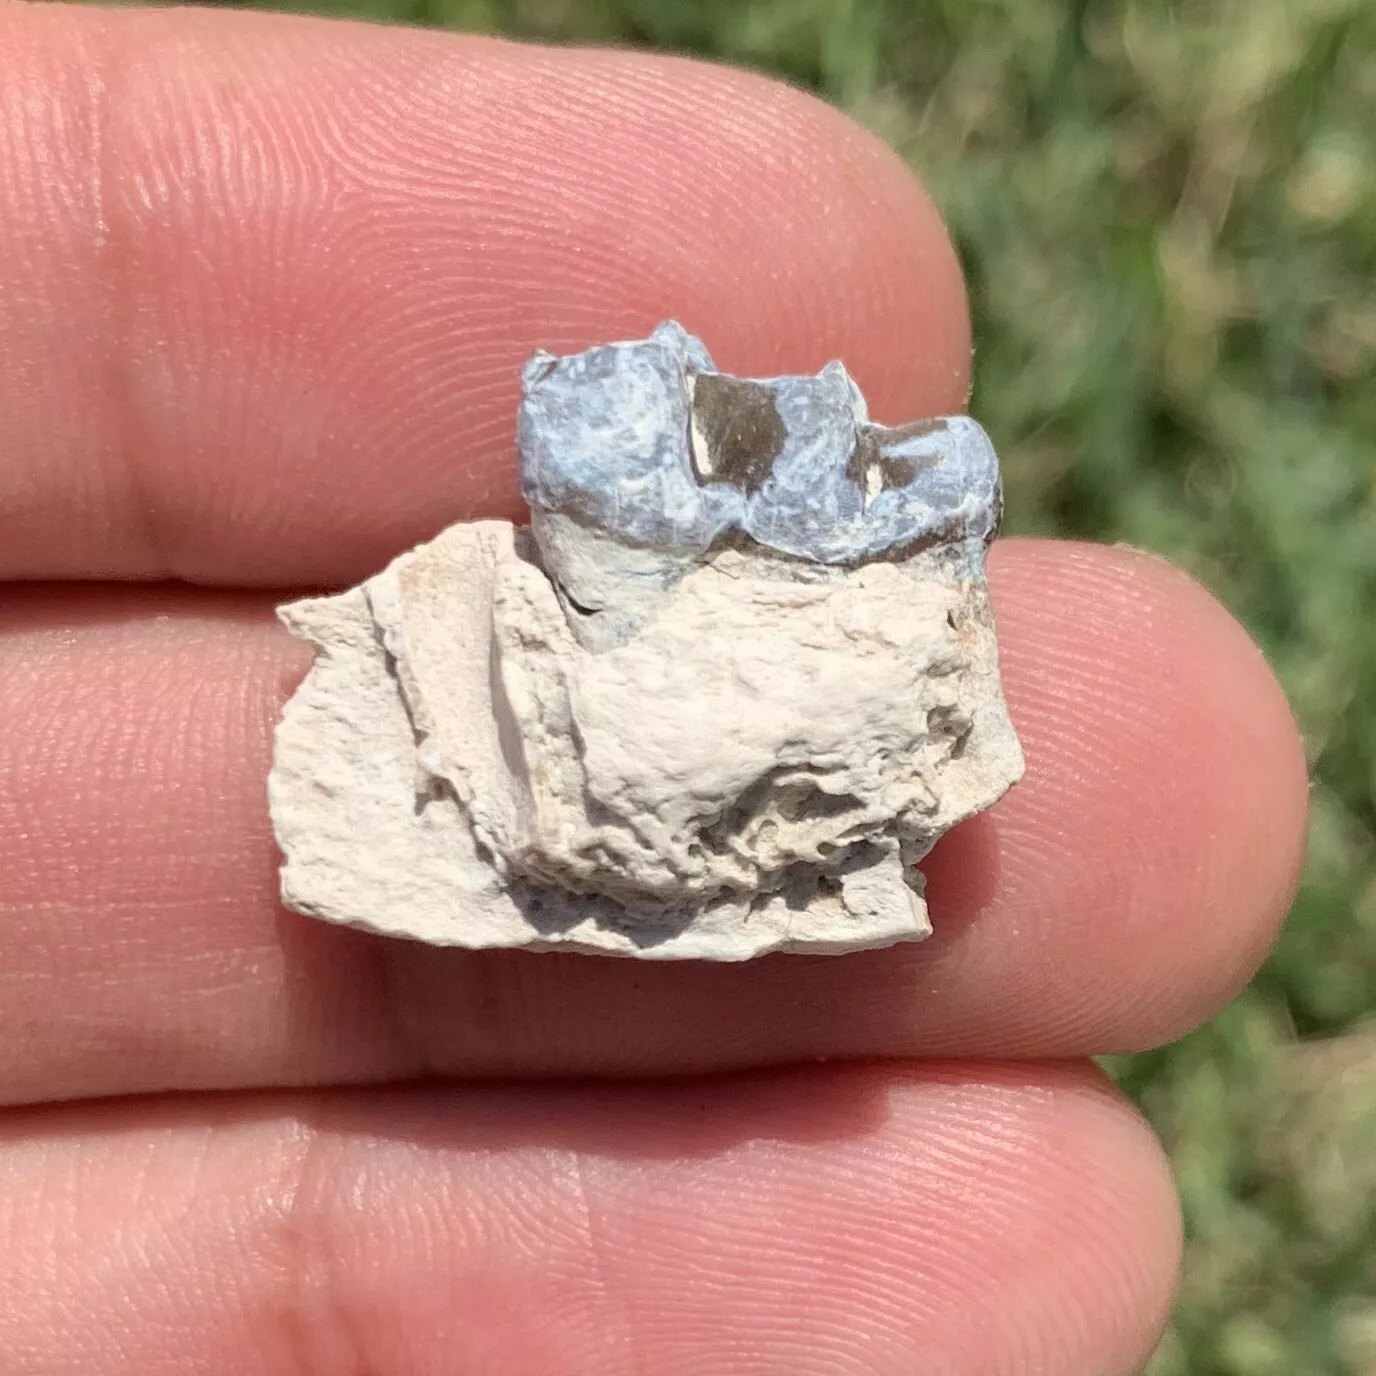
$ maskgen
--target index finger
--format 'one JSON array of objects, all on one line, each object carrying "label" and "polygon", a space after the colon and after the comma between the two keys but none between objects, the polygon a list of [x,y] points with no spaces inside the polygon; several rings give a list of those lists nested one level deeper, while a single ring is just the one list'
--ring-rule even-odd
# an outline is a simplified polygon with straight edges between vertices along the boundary
[{"label": "index finger", "polygon": [[969,334],[960,270],[935,210],[899,159],[839,114],[804,94],[752,75],[659,56],[530,48],[483,39],[244,13],[112,11],[50,7],[0,10],[0,243],[0,577],[173,577],[217,583],[324,584],[355,579],[455,518],[517,513],[512,440],[519,363],[534,345],[565,352],[604,339],[634,337],[669,315],[704,335],[723,368],[756,373],[810,370],[841,356],[881,419],[896,420],[960,409],[968,380]]}]

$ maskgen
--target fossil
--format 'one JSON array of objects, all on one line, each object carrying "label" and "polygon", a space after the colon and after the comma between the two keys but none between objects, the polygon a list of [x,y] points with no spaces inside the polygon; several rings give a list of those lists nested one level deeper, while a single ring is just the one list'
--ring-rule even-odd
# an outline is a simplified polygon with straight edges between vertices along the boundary
[{"label": "fossil", "polygon": [[930,931],[917,864],[950,827],[993,804],[1023,773],[1022,755],[1004,704],[984,568],[1001,505],[998,459],[980,426],[961,415],[890,428],[870,422],[861,393],[838,362],[809,377],[740,379],[718,372],[700,341],[668,321],[645,340],[605,345],[563,358],[538,351],[524,368],[517,443],[530,526],[491,521],[455,524],[350,591],[283,606],[283,622],[318,653],[278,726],[269,792],[286,904],[307,915],[436,944],[735,961],[774,950],[837,953],[919,938]]}]

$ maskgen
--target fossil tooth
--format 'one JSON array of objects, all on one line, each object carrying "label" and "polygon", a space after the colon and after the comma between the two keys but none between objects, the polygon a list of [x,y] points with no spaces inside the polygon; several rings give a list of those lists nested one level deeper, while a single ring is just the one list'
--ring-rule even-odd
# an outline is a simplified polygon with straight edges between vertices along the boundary
[{"label": "fossil tooth", "polygon": [[287,904],[312,916],[439,944],[576,950],[651,958],[743,959],[772,950],[840,952],[919,938],[929,930],[916,864],[948,828],[990,805],[1022,775],[1022,756],[1003,701],[983,562],[1001,511],[998,463],[985,433],[967,416],[931,418],[892,428],[871,423],[859,389],[838,362],[809,377],[735,378],[718,371],[700,341],[669,321],[644,340],[603,345],[564,358],[537,352],[525,366],[517,437],[531,526],[487,521],[453,526],[351,591],[284,606],[282,620],[319,653],[279,724],[269,792]]}]

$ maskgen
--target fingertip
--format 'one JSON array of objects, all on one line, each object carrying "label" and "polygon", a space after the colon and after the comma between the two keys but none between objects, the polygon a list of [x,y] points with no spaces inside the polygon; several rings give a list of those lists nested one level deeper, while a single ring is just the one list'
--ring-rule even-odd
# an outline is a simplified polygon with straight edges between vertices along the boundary
[{"label": "fingertip", "polygon": [[[877,416],[901,419],[960,410],[969,389],[970,325],[962,271],[938,210],[910,168],[882,140],[834,107],[805,91],[757,73],[670,56],[587,50],[511,48],[508,82],[528,80],[536,89],[578,86],[597,99],[597,113],[568,141],[573,174],[582,185],[633,178],[636,192],[625,197],[626,224],[615,248],[622,280],[610,282],[629,332],[647,331],[669,315],[705,338],[720,367],[742,373],[811,372],[839,356],[860,383]],[[550,348],[583,348],[606,337],[577,320],[553,326]],[[598,251],[591,232],[580,251]]]},{"label": "fingertip", "polygon": [[0,1278],[26,1302],[0,1314],[9,1344],[54,1360],[94,1329],[137,1313],[115,1355],[90,1371],[228,1369],[250,1356],[266,1369],[460,1370],[737,1373],[952,1372],[1126,1376],[1143,1368],[1168,1308],[1179,1252],[1179,1217],[1157,1146],[1129,1106],[1085,1066],[910,1064],[617,1086],[403,1088],[310,1096],[178,1096],[37,1110],[11,1117],[2,1161],[15,1189],[72,1203],[61,1211],[27,1210],[0,1261]]},{"label": "fingertip", "polygon": [[997,548],[990,567],[1011,710],[1028,752],[1028,776],[1000,811],[1001,837],[1024,856],[1041,884],[1057,869],[1069,828],[1078,834],[1073,851],[1116,855],[1112,893],[1093,875],[1050,884],[1071,906],[1057,917],[1087,968],[1118,966],[1139,972],[1113,991],[1119,1041],[1094,1047],[1099,1052],[1140,1050],[1178,1037],[1221,1008],[1256,973],[1289,909],[1304,860],[1308,801],[1307,761],[1287,698],[1264,656],[1238,620],[1194,577],[1157,555],[1126,547],[1015,539]]},{"label": "fingertip", "polygon": [[1104,1327],[1113,1333],[1112,1355],[1085,1363],[1086,1376],[1098,1376],[1102,1372],[1139,1373],[1145,1368],[1169,1321],[1178,1295],[1184,1244],[1184,1221],[1171,1163],[1161,1141],[1142,1113],[1093,1065],[1060,1067],[1066,1078],[1071,1115],[1065,1126],[1063,1165],[1067,1223],[1087,1242],[1077,1257],[1084,1309],[1119,1320]]},{"label": "fingertip", "polygon": [[[962,271],[940,214],[921,182],[890,147],[842,112],[804,91],[752,73],[680,63],[676,74],[685,84],[706,85],[728,135],[704,161],[699,174],[722,185],[749,175],[749,196],[734,223],[721,224],[715,262],[741,265],[738,280],[720,283],[720,298],[705,311],[701,303],[684,302],[684,309],[714,346],[721,367],[741,373],[810,372],[839,357],[860,385],[876,418],[894,421],[962,411],[968,395],[971,346],[969,314]],[[767,162],[760,162],[759,133],[769,129]]]}]

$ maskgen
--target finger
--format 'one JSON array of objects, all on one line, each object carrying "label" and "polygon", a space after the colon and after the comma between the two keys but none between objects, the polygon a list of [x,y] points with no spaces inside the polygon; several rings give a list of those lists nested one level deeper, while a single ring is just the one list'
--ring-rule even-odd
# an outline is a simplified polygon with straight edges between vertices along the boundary
[{"label": "finger", "polygon": [[1087,1069],[821,1070],[667,1087],[416,1089],[29,1111],[10,1118],[0,1151],[6,1198],[30,1201],[12,1221],[0,1263],[0,1335],[11,1376],[80,1369],[85,1376],[203,1372],[537,1373],[541,1376],[777,1372],[798,1376],[986,1372],[1104,1376],[1139,1372],[1161,1326],[1175,1275],[1179,1227],[1168,1177],[1155,1141],[1130,1108]]},{"label": "finger", "polygon": [[659,56],[522,47],[473,38],[257,14],[13,6],[0,9],[0,244],[0,577],[143,576],[268,585],[350,581],[458,516],[516,511],[513,444],[518,365],[535,345],[559,351],[641,334],[669,315],[704,334],[722,366],[759,373],[810,369],[841,355],[886,420],[959,410],[965,393],[970,341],[959,267],[935,211],[898,158],[814,98],[752,75]]},{"label": "finger", "polygon": [[1071,1056],[1137,1049],[1174,1037],[1218,1008],[1255,968],[1288,904],[1302,849],[1304,766],[1284,699],[1243,631],[1194,583],[1153,557],[1087,546],[1013,541],[997,548],[992,575],[1011,709],[1028,757],[1027,778],[992,812],[953,832],[927,864],[934,935],[922,944],[848,957],[777,956],[734,966],[632,962],[573,956],[452,952],[348,932],[280,910],[265,796],[272,724],[306,657],[253,598],[141,590],[90,594],[78,614],[63,597],[33,594],[0,643],[0,846],[9,863],[0,903],[0,1095],[9,1100],[153,1090],[346,1081],[424,1073],[615,1074],[714,1069],[819,1057],[892,1055]]}]

